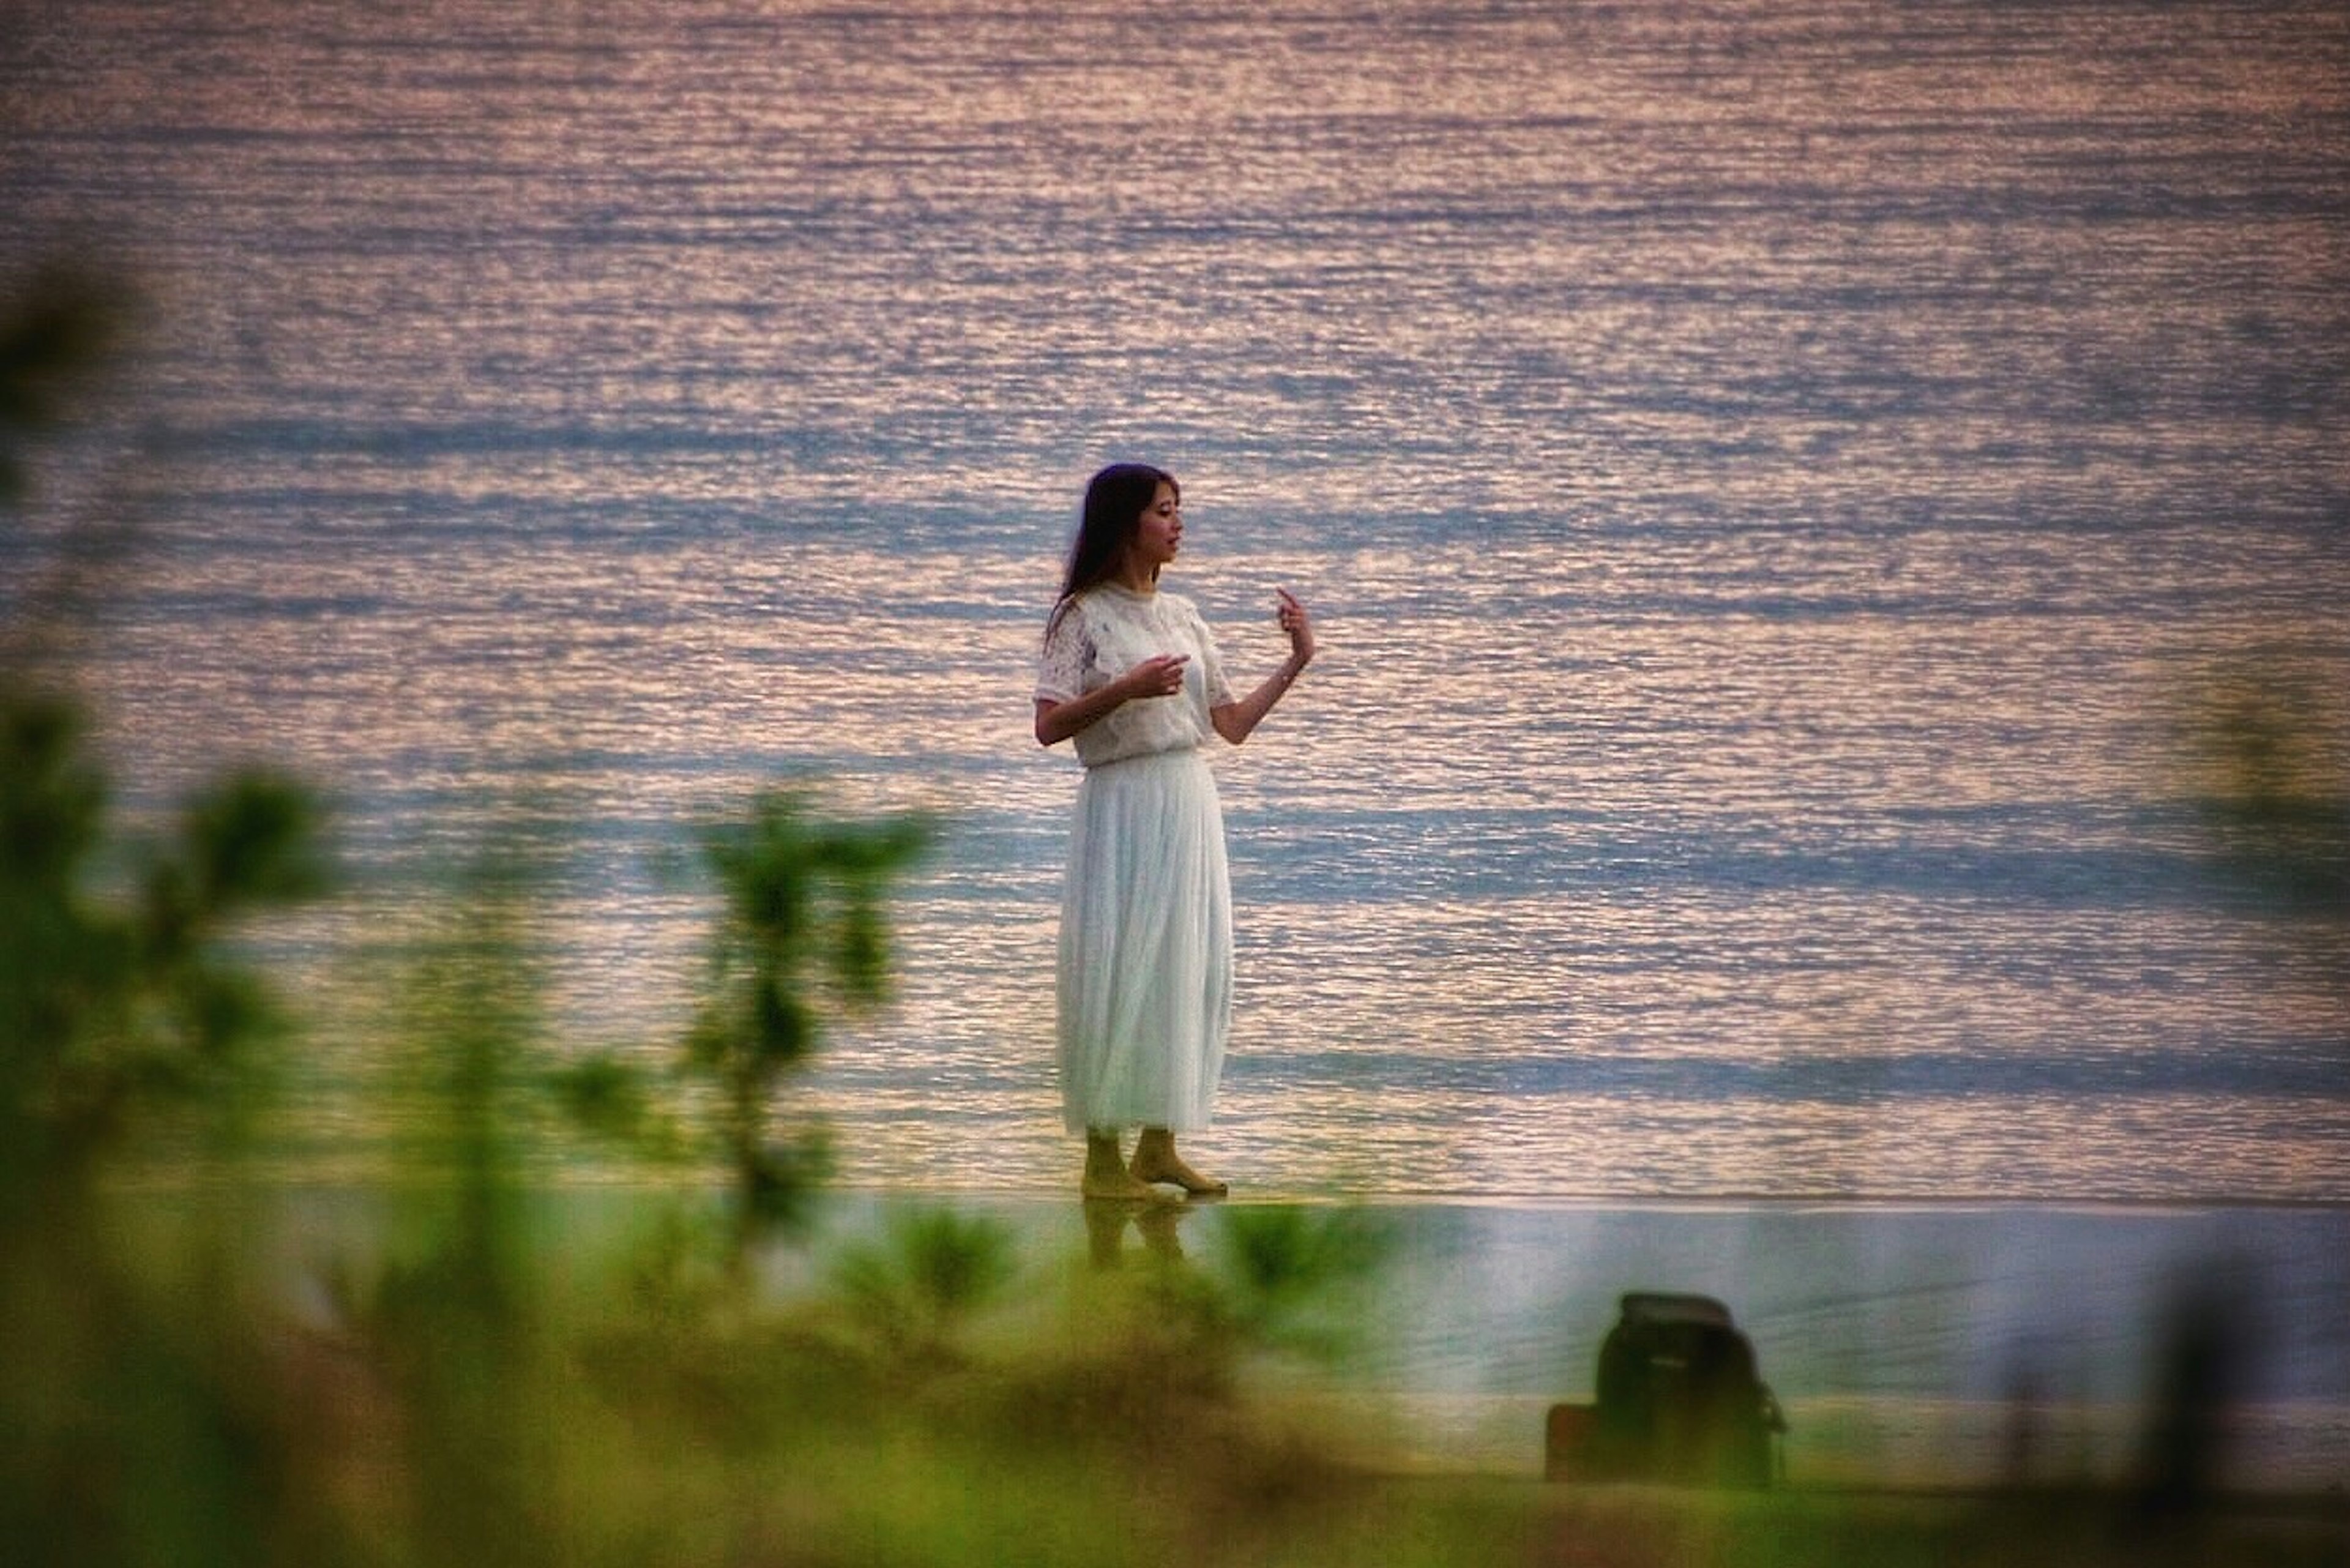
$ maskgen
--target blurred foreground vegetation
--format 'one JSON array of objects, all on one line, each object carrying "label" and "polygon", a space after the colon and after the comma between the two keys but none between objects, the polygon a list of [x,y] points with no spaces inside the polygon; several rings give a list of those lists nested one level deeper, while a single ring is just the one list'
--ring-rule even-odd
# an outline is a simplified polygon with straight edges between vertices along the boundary
[{"label": "blurred foreground vegetation", "polygon": [[[329,1238],[294,1235],[287,1204],[245,1158],[269,1120],[269,1056],[296,1033],[233,945],[243,926],[325,884],[316,808],[295,785],[256,774],[206,791],[157,844],[114,843],[68,707],[6,693],[0,825],[10,850],[0,987],[9,1004],[0,1150],[0,1538],[9,1563],[74,1564],[1585,1563],[2016,1563],[2339,1561],[2340,1522],[2107,1498],[1898,1499],[1523,1484],[1381,1472],[1373,1429],[1340,1428],[1272,1372],[1343,1343],[1379,1240],[1347,1210],[1231,1209],[1211,1256],[1185,1259],[1167,1210],[1104,1210],[1094,1256],[1024,1264],[998,1220],[912,1203],[820,1250],[789,1228],[809,1215],[815,1171],[804,1128],[779,1156],[763,1143],[777,1086],[815,1040],[818,995],[852,1007],[880,997],[885,873],[920,841],[913,826],[820,826],[771,796],[710,857],[726,889],[711,994],[672,1082],[612,1062],[561,1063],[538,1036],[527,940],[529,882],[494,856],[452,889],[440,932],[400,981],[434,1137]],[[588,1228],[525,1179],[515,1144],[526,1100],[557,1110],[580,1137],[691,1160],[705,1180],[629,1189],[618,1223]]]},{"label": "blurred foreground vegetation", "polygon": [[[1024,1270],[1000,1222],[910,1206],[775,1289],[761,1271],[807,1213],[818,1162],[807,1128],[776,1142],[778,1089],[833,1017],[879,1002],[886,982],[886,880],[921,843],[920,824],[827,824],[776,795],[703,839],[721,896],[708,999],[671,1075],[607,1060],[561,1063],[539,1038],[525,872],[493,853],[449,889],[444,915],[397,979],[429,1137],[338,1235],[296,1238],[286,1199],[251,1168],[270,1117],[271,1056],[297,1033],[235,944],[255,921],[328,884],[317,807],[296,784],[253,774],[205,791],[157,843],[120,840],[70,702],[11,686],[0,694],[0,836],[8,846],[0,980],[8,1021],[0,1127],[0,1535],[8,1562],[88,1564],[1257,1561],[1310,1548],[1315,1560],[1363,1560],[1376,1541],[1364,1474],[1339,1462],[1332,1439],[1243,1398],[1249,1363],[1323,1341],[1326,1310],[1370,1257],[1353,1216],[1269,1209],[1232,1227],[1238,1243],[1208,1265],[1146,1249],[1139,1267]],[[701,1179],[633,1189],[621,1221],[590,1235],[525,1178],[518,1131],[552,1106],[587,1139],[691,1166]]]},{"label": "blurred foreground vegetation", "polygon": [[[1690,1563],[2339,1561],[2334,1524],[2202,1508],[2190,1420],[2174,1486],[2135,1498],[1868,1499],[1537,1485],[1382,1472],[1358,1410],[1342,1428],[1274,1374],[1343,1346],[1381,1253],[1377,1231],[1347,1210],[1232,1208],[1211,1256],[1184,1258],[1167,1210],[1090,1211],[1094,1251],[1038,1269],[989,1218],[912,1203],[831,1244],[806,1239],[825,1169],[822,1128],[792,1116],[791,1082],[832,1030],[887,999],[889,887],[930,836],[922,821],[831,822],[803,794],[764,793],[697,838],[713,910],[709,981],[691,1030],[665,1064],[559,1053],[546,1038],[530,930],[539,905],[527,857],[492,844],[451,880],[427,932],[378,983],[400,1025],[401,1118],[427,1130],[400,1168],[349,1198],[348,1227],[319,1239],[258,1166],[305,1023],[251,957],[254,932],[337,883],[327,812],[299,783],[261,769],[219,779],[151,834],[120,827],[54,626],[87,598],[93,559],[65,544],[57,573],[11,597],[0,700],[0,1562],[32,1564],[421,1564],[1243,1563]],[[0,524],[38,504],[33,452],[117,327],[105,290],[46,274],[0,319]],[[662,1176],[617,1198],[619,1222],[586,1229],[536,1181],[525,1147],[551,1135]],[[2293,815],[2260,806],[2245,819],[2260,834]]]}]

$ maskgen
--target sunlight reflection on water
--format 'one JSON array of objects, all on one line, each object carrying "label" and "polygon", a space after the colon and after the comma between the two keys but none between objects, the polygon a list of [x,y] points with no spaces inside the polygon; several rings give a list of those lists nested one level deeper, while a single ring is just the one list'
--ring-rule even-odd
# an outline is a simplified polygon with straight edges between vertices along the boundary
[{"label": "sunlight reflection on water", "polygon": [[1183,473],[1191,529],[1180,571],[1243,673],[1272,668],[1276,582],[1315,604],[1328,652],[1257,742],[1219,759],[1242,912],[1243,1006],[1219,1154],[1262,1185],[1468,1192],[1877,1191],[2350,1198],[2341,989],[2214,877],[2185,754],[2199,685],[2232,659],[2350,691],[2344,514],[2344,26],[2310,7],[2250,6],[2208,29],[2159,5],[2085,5],[2040,16],[1728,4],[1649,9],[1078,10],[1052,26],[946,0],[870,13],[711,3],[493,26],[453,1],[390,10],[309,0],[265,30],[213,25],[195,6],[100,6],[80,47],[2,67],[39,113],[6,188],[27,215],[119,223],[165,281],[143,410],[176,455],[146,478],[170,524],[118,609],[93,681],[151,801],[224,754],[262,748],[338,792],[361,862],[404,898],[419,868],[538,788],[578,825],[554,938],[563,1037],[658,1052],[688,1005],[702,907],[650,866],[688,824],[780,772],[851,809],[937,808],[950,832],[906,899],[900,1005],[839,1040],[822,1082],[853,1179],[1059,1185],[1066,1164],[1046,1074],[1054,898],[1072,770],[1027,738],[1033,653],[1078,485],[1097,457],[1139,452]]}]

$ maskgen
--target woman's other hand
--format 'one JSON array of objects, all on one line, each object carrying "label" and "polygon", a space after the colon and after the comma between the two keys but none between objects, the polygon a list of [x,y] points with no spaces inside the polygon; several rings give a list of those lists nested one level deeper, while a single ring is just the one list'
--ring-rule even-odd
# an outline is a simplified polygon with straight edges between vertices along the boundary
[{"label": "woman's other hand", "polygon": [[1313,658],[1315,645],[1310,616],[1302,603],[1285,588],[1277,588],[1277,617],[1280,626],[1289,639],[1293,662],[1301,668]]},{"label": "woman's other hand", "polygon": [[1120,680],[1131,699],[1146,699],[1174,695],[1182,690],[1185,666],[1189,661],[1190,654],[1152,656],[1129,669]]}]

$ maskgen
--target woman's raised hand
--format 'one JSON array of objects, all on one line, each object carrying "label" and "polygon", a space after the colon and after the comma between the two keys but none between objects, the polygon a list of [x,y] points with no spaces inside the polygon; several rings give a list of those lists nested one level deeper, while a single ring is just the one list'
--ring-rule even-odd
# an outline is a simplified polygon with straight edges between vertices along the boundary
[{"label": "woman's raised hand", "polygon": [[1289,639],[1293,659],[1301,667],[1312,659],[1315,646],[1310,616],[1301,602],[1285,588],[1277,588],[1277,615],[1280,626]]},{"label": "woman's raised hand", "polygon": [[1189,659],[1190,654],[1152,656],[1132,667],[1122,679],[1132,698],[1153,698],[1172,695],[1180,691],[1183,684],[1183,668]]}]

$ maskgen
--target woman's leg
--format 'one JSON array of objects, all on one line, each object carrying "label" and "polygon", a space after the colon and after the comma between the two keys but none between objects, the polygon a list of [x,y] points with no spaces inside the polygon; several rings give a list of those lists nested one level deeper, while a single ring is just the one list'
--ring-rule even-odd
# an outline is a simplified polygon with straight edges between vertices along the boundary
[{"label": "woman's leg", "polygon": [[1224,1196],[1229,1189],[1226,1183],[1204,1176],[1188,1165],[1177,1153],[1171,1130],[1162,1127],[1146,1127],[1139,1137],[1129,1169],[1132,1179],[1143,1183],[1159,1182],[1176,1184],[1191,1196]]},{"label": "woman's leg", "polygon": [[1119,1136],[1116,1129],[1090,1129],[1087,1136],[1087,1157],[1081,1189],[1087,1199],[1147,1199],[1155,1196],[1148,1183],[1128,1172],[1120,1153]]}]

